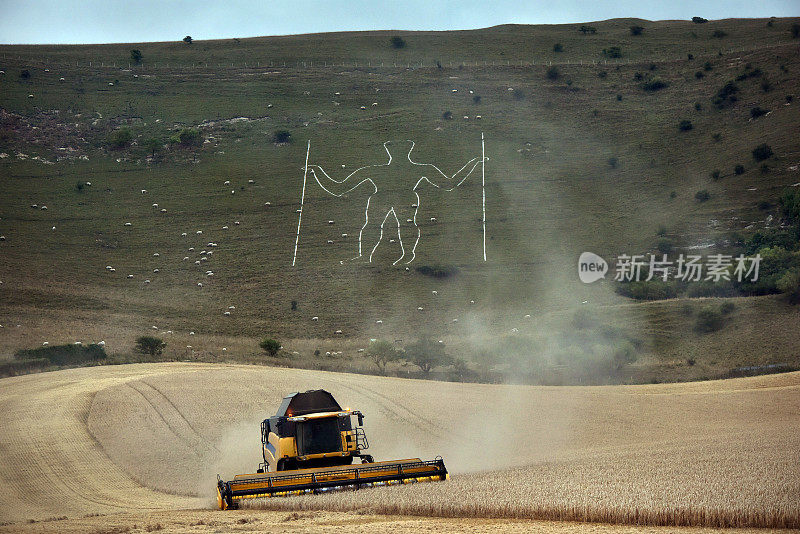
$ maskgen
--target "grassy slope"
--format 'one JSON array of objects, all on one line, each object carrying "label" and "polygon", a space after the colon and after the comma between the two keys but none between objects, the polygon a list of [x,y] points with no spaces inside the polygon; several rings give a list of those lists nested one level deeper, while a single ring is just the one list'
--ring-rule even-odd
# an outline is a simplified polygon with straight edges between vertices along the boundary
[{"label": "grassy slope", "polygon": [[[604,317],[646,338],[649,356],[670,363],[682,349],[662,350],[661,338],[683,338],[710,360],[728,362],[731,346],[755,345],[758,362],[795,361],[797,313],[774,299],[741,301],[740,310],[763,328],[726,328],[723,343],[696,337],[680,318],[680,303],[659,305],[669,328],[653,329],[648,307],[621,308],[609,285],[583,286],[574,277],[575,257],[585,249],[608,256],[651,251],[660,225],[682,246],[723,241],[729,230],[762,225],[771,212],[757,209],[759,201],[773,201],[785,186],[798,182],[797,105],[783,106],[785,95],[797,92],[800,58],[787,30],[792,20],[780,19],[768,28],[765,20],[728,20],[704,24],[618,20],[595,23],[598,33],[584,37],[575,26],[502,26],[477,31],[402,33],[409,46],[397,52],[388,46],[389,32],[349,33],[202,42],[63,47],[1,46],[0,107],[21,115],[28,126],[4,128],[0,148],[12,157],[0,160],[0,233],[8,238],[0,244],[0,346],[7,355],[20,346],[77,339],[113,338],[112,351],[127,351],[133,337],[153,327],[176,332],[173,349],[188,343],[215,353],[241,335],[240,351],[252,350],[250,339],[271,332],[283,339],[327,339],[340,329],[350,338],[409,338],[424,329],[454,345],[471,336],[526,328],[521,315],[557,312],[549,319],[552,330],[569,329],[570,309],[583,301],[604,305]],[[429,189],[423,194],[422,233],[416,264],[446,263],[458,266],[461,275],[444,283],[388,266],[399,253],[397,244],[382,243],[372,267],[338,262],[353,255],[366,197],[362,189],[340,200],[309,186],[297,267],[291,266],[306,139],[312,139],[312,163],[349,169],[385,159],[380,144],[387,139],[415,139],[415,159],[453,171],[479,152],[480,132],[487,137],[487,189],[488,263],[480,262],[480,183],[474,177],[449,196]],[[160,164],[147,164],[138,148],[113,154],[98,146],[112,128],[128,123],[139,140],[169,135],[174,127],[243,116],[263,120],[205,127],[203,135],[214,137],[195,155],[171,151]],[[711,99],[722,84],[744,71],[747,63],[762,69],[775,88],[762,92],[760,78],[740,82],[739,103],[724,111],[714,110]],[[771,173],[761,174],[749,154],[753,146],[767,141],[776,152]],[[90,160],[71,159],[50,165],[14,157],[19,152],[53,160],[69,146]],[[669,88],[648,94],[634,78],[636,71],[668,80]],[[130,71],[96,65],[124,65],[133,46],[143,51],[146,65]],[[278,128],[289,128],[297,142],[290,146],[273,146],[269,136]],[[198,268],[193,262],[209,240],[220,243],[210,261]],[[617,45],[624,51],[618,64],[603,64],[602,49]],[[766,330],[765,306],[782,314],[777,328]],[[281,65],[313,60],[315,67],[253,68],[253,63]],[[560,78],[547,80],[543,61],[559,61]],[[757,104],[774,112],[751,123],[748,110]],[[698,205],[692,198],[698,189],[709,189],[712,200]],[[324,352],[351,342],[327,341],[317,344]],[[700,81],[694,75],[707,60],[714,66]],[[676,124],[690,118],[695,129],[681,133]],[[427,68],[388,67],[395,63],[427,63]],[[642,36],[629,35],[632,23],[646,27]],[[359,67],[319,67],[325,63],[358,63]],[[82,179],[93,183],[81,193],[73,186]],[[723,40],[709,37],[716,28],[729,33]],[[742,176],[731,175],[737,162],[748,169]],[[722,181],[708,178],[712,169],[722,169]],[[28,67],[31,80],[19,80],[18,71]],[[221,316],[229,304],[237,308],[230,318]],[[488,65],[449,68],[464,61]],[[454,121],[440,119],[444,110],[453,111]],[[555,42],[563,43],[564,53],[551,52]],[[48,211],[31,210],[33,203],[48,205]],[[615,170],[606,163],[611,156],[620,162]],[[469,89],[483,98],[474,105]],[[445,69],[429,67],[438,59]]]}]

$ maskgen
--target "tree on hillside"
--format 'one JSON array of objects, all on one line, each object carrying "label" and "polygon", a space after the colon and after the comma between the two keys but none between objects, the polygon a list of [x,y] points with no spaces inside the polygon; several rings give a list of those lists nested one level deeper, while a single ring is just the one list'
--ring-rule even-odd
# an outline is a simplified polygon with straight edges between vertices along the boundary
[{"label": "tree on hillside", "polygon": [[423,337],[405,348],[406,359],[418,366],[427,376],[434,367],[451,364],[452,360],[446,353],[444,344],[434,341],[427,337]]},{"label": "tree on hillside", "polygon": [[137,49],[132,49],[130,52],[131,61],[135,64],[141,64],[143,59],[143,56],[141,51]]},{"label": "tree on hillside", "polygon": [[699,24],[706,23],[709,21],[703,17],[695,16],[691,19],[693,23]]},{"label": "tree on hillside", "polygon": [[800,24],[796,23],[795,23],[790,27],[790,31],[791,33],[793,38],[797,38],[800,37]]},{"label": "tree on hillside", "polygon": [[595,27],[591,26],[582,25],[579,30],[581,32],[585,35],[588,34],[594,34],[598,31]]},{"label": "tree on hillside", "polygon": [[630,31],[631,35],[636,36],[637,36],[641,35],[644,29],[643,27],[636,25],[630,27]]},{"label": "tree on hillside", "polygon": [[151,336],[141,336],[136,339],[135,350],[140,353],[144,354],[148,354],[151,356],[161,355],[166,344],[162,339]]},{"label": "tree on hillside", "polygon": [[399,360],[401,357],[401,353],[389,342],[385,340],[378,340],[371,342],[366,351],[366,355],[375,363],[382,375],[386,375],[386,365],[391,362]]},{"label": "tree on hillside", "polygon": [[405,47],[406,43],[401,37],[397,36],[393,36],[390,40],[391,46],[396,49],[400,49]]},{"label": "tree on hillside", "polygon": [[188,35],[183,38],[183,42],[187,44],[187,45],[191,45],[193,41],[192,37]]},{"label": "tree on hillside", "polygon": [[144,147],[150,155],[151,157],[155,157],[163,148],[163,141],[156,137],[151,137],[144,141]]}]

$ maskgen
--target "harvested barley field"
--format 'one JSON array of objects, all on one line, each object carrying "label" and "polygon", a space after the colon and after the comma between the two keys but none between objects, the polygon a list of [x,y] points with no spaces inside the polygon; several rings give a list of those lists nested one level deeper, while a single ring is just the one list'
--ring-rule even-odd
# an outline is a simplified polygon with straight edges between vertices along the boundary
[{"label": "harvested barley field", "polygon": [[[438,530],[491,529],[619,532],[662,531],[657,526],[800,528],[800,373],[670,385],[579,387],[507,386],[432,382],[302,370],[225,365],[168,363],[83,368],[3,379],[0,384],[1,437],[0,483],[5,490],[0,510],[3,529],[50,532],[99,530],[113,526],[135,530],[157,526],[177,531],[242,528],[271,531],[335,528],[342,523],[368,530],[411,530],[424,524]],[[274,412],[286,392],[324,387],[343,403],[362,412],[375,459],[443,456],[452,475],[448,482],[248,502],[244,511],[210,512],[217,472],[224,477],[254,471],[260,459],[259,421]],[[575,524],[569,521],[620,524],[616,526]]]}]

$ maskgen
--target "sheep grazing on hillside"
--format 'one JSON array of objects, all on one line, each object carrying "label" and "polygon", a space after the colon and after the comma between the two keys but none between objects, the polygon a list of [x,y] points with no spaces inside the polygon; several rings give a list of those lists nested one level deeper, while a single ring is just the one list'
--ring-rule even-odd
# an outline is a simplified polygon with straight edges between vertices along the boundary
[{"label": "sheep grazing on hillside", "polygon": [[133,279],[134,277],[134,275],[132,274],[130,274],[128,275],[127,276],[128,279]]},{"label": "sheep grazing on hillside", "polygon": [[198,230],[197,232],[196,230],[196,234],[199,235],[203,233],[203,231],[202,230]]},{"label": "sheep grazing on hillside", "polygon": [[223,226],[222,228],[223,230],[227,230],[228,228],[227,224],[226,226]]},{"label": "sheep grazing on hillside", "polygon": [[376,324],[380,325],[384,323],[383,322],[382,320],[376,320]]},{"label": "sheep grazing on hillside", "polygon": [[430,220],[432,222],[436,222],[437,219],[435,217],[431,217]]},{"label": "sheep grazing on hillside", "polygon": [[150,282],[150,280],[149,279],[145,279],[144,282],[145,284],[149,284]]},{"label": "sheep grazing on hillside", "polygon": [[53,231],[57,230],[56,229],[56,226],[54,226],[50,229]]},{"label": "sheep grazing on hillside", "polygon": [[153,257],[159,257],[160,255],[160,254],[156,252],[156,253],[153,254]]},{"label": "sheep grazing on hillside", "polygon": [[264,206],[267,207],[271,206],[271,202],[265,202]]},{"label": "sheep grazing on hillside", "polygon": [[45,211],[48,209],[46,205],[44,205],[40,207],[40,210]]},{"label": "sheep grazing on hillside", "polygon": [[189,260],[189,257],[187,256],[183,258],[183,261],[185,261]]},{"label": "sheep grazing on hillside", "polygon": [[312,321],[318,321],[319,319],[319,317],[315,316],[313,318],[312,316]]},{"label": "sheep grazing on hillside", "polygon": [[50,343],[46,341],[42,343],[42,346],[48,346],[49,344]]},{"label": "sheep grazing on hillside", "polygon": [[162,213],[166,213],[168,211],[164,208],[163,208],[159,211]]},{"label": "sheep grazing on hillside", "polygon": [[203,284],[199,282],[197,284],[198,287],[203,287]]},{"label": "sheep grazing on hillside", "polygon": [[152,271],[155,273],[159,273],[160,272],[158,268],[156,268]]},{"label": "sheep grazing on hillside", "polygon": [[249,179],[248,182],[248,184],[253,184],[255,183],[253,179]]},{"label": "sheep grazing on hillside", "polygon": [[531,318],[531,315],[529,314],[525,314],[524,317],[525,318],[527,319]]},{"label": "sheep grazing on hillside", "polygon": [[34,96],[33,94],[29,94],[28,97],[29,98],[31,99],[35,97]]},{"label": "sheep grazing on hillside", "polygon": [[146,194],[148,191],[146,189],[142,189],[141,192],[141,194]]},{"label": "sheep grazing on hillside", "polygon": [[128,222],[127,222],[123,224],[125,225],[124,226],[128,227],[132,226],[132,223]]},{"label": "sheep grazing on hillside", "polygon": [[6,239],[7,238],[3,235],[0,235],[0,241],[5,241]]},{"label": "sheep grazing on hillside", "polygon": [[190,335],[192,336],[196,334],[195,333],[194,331],[190,331],[189,334]]},{"label": "sheep grazing on hillside", "polygon": [[438,295],[438,291],[436,290],[432,290],[432,294],[434,295]]},{"label": "sheep grazing on hillside", "polygon": [[361,111],[362,110],[366,110],[366,106],[362,106],[364,105],[360,106]]},{"label": "sheep grazing on hillside", "polygon": [[236,225],[240,225],[240,221],[235,221],[234,224]]},{"label": "sheep grazing on hillside", "polygon": [[226,311],[222,314],[225,316],[229,316],[231,315],[230,311]]},{"label": "sheep grazing on hillside", "polygon": [[339,335],[343,334],[343,331],[341,330],[337,330],[336,329],[335,334]]},{"label": "sheep grazing on hillside", "polygon": [[159,205],[157,203],[153,203],[152,206],[154,208],[158,208]]},{"label": "sheep grazing on hillside", "polygon": [[196,264],[194,265],[200,265],[201,262],[198,260],[197,259],[194,263]]},{"label": "sheep grazing on hillside", "polygon": [[334,244],[334,241],[332,240],[327,240],[327,244]]},{"label": "sheep grazing on hillside", "polygon": [[423,311],[424,309],[424,308],[420,306],[420,307],[417,308],[418,311]]},{"label": "sheep grazing on hillside", "polygon": [[377,107],[378,105],[378,103],[377,102],[373,102],[372,105],[372,107]]}]

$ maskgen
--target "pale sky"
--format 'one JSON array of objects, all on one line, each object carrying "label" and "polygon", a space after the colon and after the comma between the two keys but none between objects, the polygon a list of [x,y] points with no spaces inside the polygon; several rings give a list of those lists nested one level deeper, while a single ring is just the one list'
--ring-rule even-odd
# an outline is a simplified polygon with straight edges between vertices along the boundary
[{"label": "pale sky", "polygon": [[533,24],[550,24],[584,22],[623,17],[636,17],[650,20],[689,19],[694,15],[710,19],[762,17],[794,17],[800,15],[800,0],[669,1],[622,0],[582,2],[570,0],[555,0],[528,2],[517,0],[398,0],[393,2],[360,0],[319,1],[307,0],[260,1],[255,0],[0,0],[0,43],[7,44],[142,42],[178,40],[190,34],[195,40],[354,30],[444,30],[481,28],[506,23]]}]

